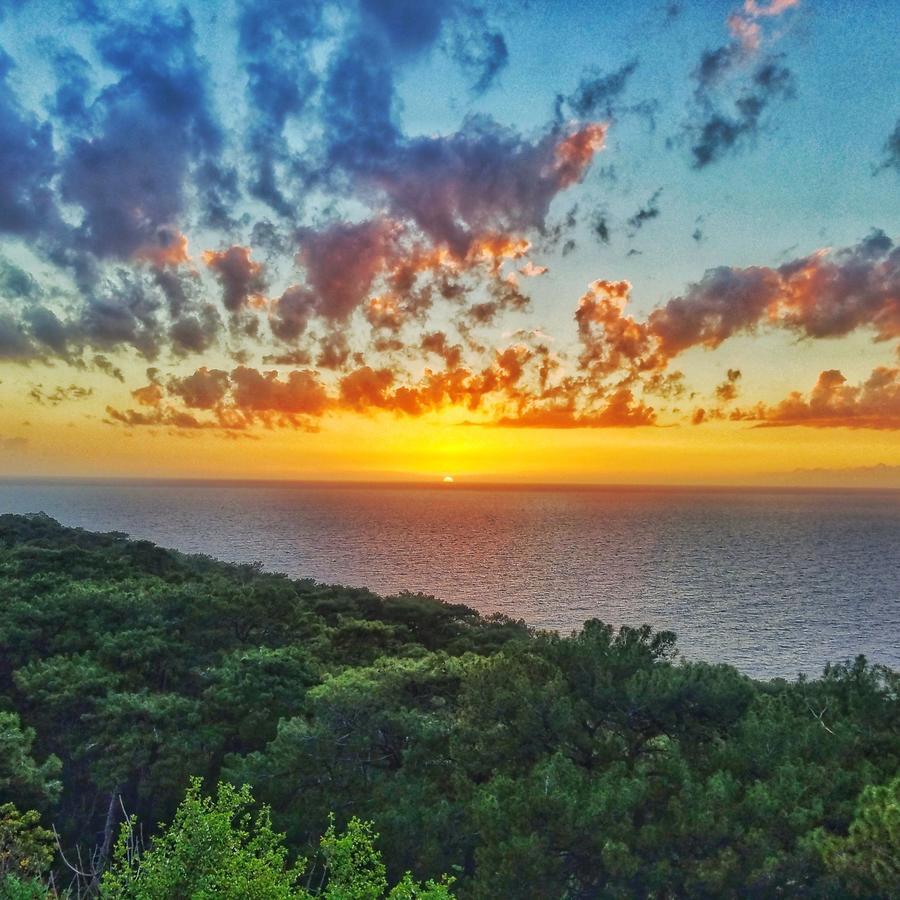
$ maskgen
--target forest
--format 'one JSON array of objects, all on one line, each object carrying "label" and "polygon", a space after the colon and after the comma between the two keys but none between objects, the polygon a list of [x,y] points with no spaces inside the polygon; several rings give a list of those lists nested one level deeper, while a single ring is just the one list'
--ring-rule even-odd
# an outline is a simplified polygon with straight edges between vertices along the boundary
[{"label": "forest", "polygon": [[827,666],[819,679],[756,681],[728,666],[692,661],[671,633],[590,621],[567,637],[415,593],[387,597],[171,551],[118,533],[100,534],[69,528],[41,514],[0,517],[0,897],[225,898],[561,898],[900,897],[900,675],[863,657]]}]

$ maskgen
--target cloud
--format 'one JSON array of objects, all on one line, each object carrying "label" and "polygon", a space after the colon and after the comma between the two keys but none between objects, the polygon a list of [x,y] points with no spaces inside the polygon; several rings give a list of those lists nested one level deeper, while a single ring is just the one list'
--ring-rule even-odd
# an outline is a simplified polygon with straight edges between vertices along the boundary
[{"label": "cloud", "polygon": [[86,388],[78,385],[72,384],[67,387],[63,386],[58,386],[50,392],[46,392],[40,383],[32,387],[28,394],[29,398],[38,404],[56,406],[61,403],[90,398],[94,392],[92,388]]},{"label": "cloud", "polygon": [[759,405],[751,410],[736,410],[731,417],[735,419],[755,421],[764,427],[803,426],[821,428],[843,427],[888,430],[900,430],[900,368],[880,367],[874,369],[868,379],[860,385],[850,385],[839,370],[823,371],[808,396],[796,391],[774,406]]},{"label": "cloud", "polygon": [[[230,387],[229,373],[221,370],[211,370],[201,366],[192,375],[181,378],[171,378],[168,383],[167,388],[169,394],[179,397],[186,407],[193,409],[213,409],[221,403]],[[152,392],[154,398],[161,399],[161,392]]]},{"label": "cloud", "polygon": [[738,393],[737,382],[741,379],[742,375],[741,371],[737,369],[728,369],[725,380],[716,387],[715,393],[718,400],[724,403],[730,402],[736,398]]},{"label": "cloud", "polygon": [[514,417],[502,417],[495,423],[500,427],[554,428],[629,428],[650,426],[656,424],[656,415],[653,408],[635,399],[631,390],[627,388],[620,388],[609,397],[598,411],[577,411],[569,406],[543,406],[529,409]]},{"label": "cloud", "polygon": [[808,338],[830,338],[844,336],[857,329],[870,329],[876,340],[885,341],[900,337],[900,251],[884,233],[877,229],[855,246],[832,252],[821,251],[777,267],[719,268],[709,270],[700,281],[692,284],[684,294],[668,301],[663,307],[651,313],[646,324],[662,356],[669,358],[693,346],[715,347],[734,334],[751,332],[762,326],[786,328]]},{"label": "cloud", "polygon": [[[211,107],[206,67],[196,52],[193,19],[185,8],[169,15],[160,12],[107,22],[97,34],[94,44],[103,65],[119,75],[118,80],[100,90],[89,111],[90,126],[71,140],[59,162],[62,199],[77,206],[81,213],[76,243],[99,257],[129,258],[144,248],[157,246],[161,232],[176,226],[186,209],[189,176],[203,176],[216,167],[223,136]],[[77,126],[81,122],[69,120],[63,124]]]},{"label": "cloud", "polygon": [[238,313],[251,302],[252,298],[261,294],[267,288],[263,264],[251,260],[252,249],[241,246],[232,246],[223,251],[206,251],[203,255],[204,262],[216,275],[223,289],[223,304],[229,313]]},{"label": "cloud", "polygon": [[684,134],[690,145],[693,168],[700,170],[751,143],[764,126],[766,113],[776,101],[790,99],[796,95],[793,73],[784,63],[784,56],[763,50],[769,41],[763,26],[765,20],[780,16],[797,5],[797,0],[779,0],[767,5],[746,0],[742,8],[730,14],[726,22],[731,35],[731,41],[712,50],[704,51],[693,74],[695,89],[691,114],[684,127]]},{"label": "cloud", "polygon": [[289,122],[304,113],[318,85],[318,78],[310,64],[310,44],[324,32],[322,20],[323,4],[314,0],[301,3],[288,2],[262,3],[250,0],[240,3],[237,21],[239,52],[247,73],[246,88],[254,113],[252,123],[245,138],[245,146],[251,161],[250,194],[284,216],[290,217],[295,209],[296,198],[292,189],[297,182],[302,183],[302,172],[292,169],[289,143],[285,132]]},{"label": "cloud", "polygon": [[[697,116],[687,125],[687,132],[690,142],[694,168],[701,169],[721,159],[730,152],[738,150],[757,135],[762,127],[764,114],[774,101],[781,99],[789,99],[795,96],[794,78],[790,70],[777,59],[771,59],[756,68],[746,85],[734,101],[732,111],[723,111],[714,105],[705,93],[701,94],[700,108]],[[701,83],[704,76],[700,75]]]},{"label": "cloud", "polygon": [[[563,100],[573,114],[581,118],[598,117],[611,119],[615,117],[619,109],[619,102],[627,87],[631,77],[638,67],[638,59],[632,59],[610,73],[603,74],[597,71],[593,71],[583,76],[574,92]],[[557,103],[564,102],[561,97]]]},{"label": "cloud", "polygon": [[580,366],[596,378],[631,368],[647,369],[656,367],[652,337],[646,324],[623,314],[630,295],[631,285],[627,280],[614,282],[599,280],[592,283],[579,302],[575,315],[582,352],[579,359]]},{"label": "cloud", "polygon": [[327,409],[329,402],[326,391],[315,372],[308,370],[294,370],[281,379],[276,371],[261,372],[253,368],[242,366],[231,372],[233,404],[239,411],[264,415],[272,412],[285,414],[289,419],[298,416],[319,416]]},{"label": "cloud", "polygon": [[376,277],[387,269],[399,253],[396,246],[399,235],[398,227],[385,218],[353,224],[336,223],[321,231],[301,231],[298,262],[304,267],[308,284],[314,295],[316,312],[331,321],[345,321],[367,296]]},{"label": "cloud", "polygon": [[[350,361],[354,317],[366,320],[374,333],[368,351],[398,353],[417,336],[399,333],[423,325],[434,302],[477,307],[471,316],[485,325],[506,310],[523,310],[529,302],[520,282],[547,269],[524,256],[531,238],[541,237],[553,199],[583,179],[607,135],[604,122],[551,120],[528,136],[485,115],[471,115],[449,133],[408,136],[401,125],[396,82],[410,66],[439,51],[462,67],[476,93],[490,89],[506,62],[507,45],[483,6],[466,0],[427,5],[403,0],[358,0],[336,17],[324,4],[239,0],[233,25],[252,123],[235,125],[238,115],[213,103],[213,87],[192,14],[186,7],[119,10],[85,3],[66,15],[79,33],[78,51],[47,38],[43,44],[56,84],[46,96],[47,120],[23,107],[10,85],[11,58],[0,58],[0,122],[9,137],[0,148],[0,162],[9,176],[0,187],[0,229],[26,238],[47,272],[51,290],[11,264],[0,266],[0,357],[21,362],[60,360],[84,368],[100,357],[113,378],[122,372],[109,357],[128,350],[158,364],[201,355],[225,341],[234,360],[249,360],[253,346],[268,339],[295,346],[267,357],[314,358],[323,369],[344,369]],[[220,249],[204,252],[199,272],[191,259],[188,236],[203,228],[217,234]],[[315,224],[306,224],[303,203],[315,191],[329,199]],[[286,279],[283,256],[294,251],[298,276]],[[281,217],[275,223],[259,215],[259,200]],[[214,279],[221,286],[221,303],[209,286]]]},{"label": "cloud", "polygon": [[634,236],[647,222],[657,218],[660,214],[658,203],[659,198],[662,192],[662,188],[658,188],[651,196],[645,204],[639,208],[635,214],[629,218],[627,223],[631,230],[630,236]]},{"label": "cloud", "polygon": [[220,429],[226,431],[240,431],[259,423],[267,427],[287,427],[314,430],[316,421],[329,408],[331,401],[317,374],[310,370],[294,370],[281,377],[277,371],[262,371],[246,366],[240,366],[229,372],[200,368],[190,375],[170,378],[165,384],[160,383],[154,369],[150,372],[151,380],[148,385],[133,392],[134,398],[145,410],[119,410],[107,406],[109,421],[131,427],[163,426],[188,429]]},{"label": "cloud", "polygon": [[33,236],[48,228],[55,228],[59,221],[57,208],[50,184],[57,171],[57,163],[50,123],[41,121],[20,106],[9,84],[9,76],[13,68],[13,60],[0,48],[0,132],[3,136],[0,146],[0,170],[4,174],[0,180],[0,232],[23,237]]},{"label": "cloud", "polygon": [[278,299],[273,303],[269,321],[273,334],[282,341],[289,342],[294,342],[305,332],[310,319],[316,310],[316,298],[314,292],[295,284],[286,289]]},{"label": "cloud", "polygon": [[892,169],[900,174],[900,119],[898,119],[894,128],[886,140],[883,147],[883,159],[876,169],[876,173],[885,170]]},{"label": "cloud", "polygon": [[[509,49],[491,16],[497,7],[472,1],[359,0],[336,7],[321,0],[235,0],[233,13],[208,32],[206,20],[177,5],[110,6],[85,2],[65,18],[78,32],[78,51],[44,40],[47,75],[39,107],[29,109],[11,58],[0,54],[0,169],[0,232],[12,249],[0,265],[0,359],[27,365],[60,363],[125,381],[121,356],[153,364],[148,384],[130,385],[132,409],[109,409],[106,419],[123,425],[239,433],[262,427],[315,428],[323,417],[344,412],[419,416],[453,407],[510,427],[637,427],[657,424],[656,398],[674,398],[687,389],[672,360],[694,347],[714,348],[733,337],[777,328],[807,340],[827,340],[863,330],[880,342],[900,337],[897,248],[880,230],[847,249],[823,250],[776,266],[716,267],[645,316],[630,309],[631,284],[606,277],[591,283],[574,309],[575,344],[501,319],[536,308],[554,288],[541,253],[571,253],[580,224],[602,243],[610,243],[609,200],[586,184],[581,198],[561,196],[585,180],[613,125],[628,114],[652,116],[653,104],[631,102],[637,57],[610,71],[590,70],[529,130],[471,111],[449,128],[410,132],[404,125],[402,94],[419,67],[439,53],[461,73],[473,96],[489,90],[501,79]],[[746,0],[728,19],[729,37],[701,57],[693,75],[692,117],[684,132],[698,169],[750,144],[794,85],[785,59],[774,52],[776,26],[796,3]],[[203,55],[220,27],[233,37],[235,74],[224,91],[212,81]],[[736,400],[740,370],[729,370],[696,416],[710,421]],[[658,189],[625,222],[632,235],[660,214]],[[64,403],[78,397],[75,387],[36,388],[36,402]],[[857,406],[877,390],[861,385]]]},{"label": "cloud", "polygon": [[26,362],[35,358],[38,352],[25,329],[12,315],[0,312],[0,361]]}]

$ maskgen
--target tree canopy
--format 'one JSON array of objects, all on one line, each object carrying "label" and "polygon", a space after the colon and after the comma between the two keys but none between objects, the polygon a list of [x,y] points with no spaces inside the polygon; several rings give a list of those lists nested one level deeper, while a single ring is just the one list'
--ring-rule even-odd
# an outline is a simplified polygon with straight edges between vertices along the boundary
[{"label": "tree canopy", "polygon": [[[561,636],[421,595],[388,597],[181,554],[117,534],[92,534],[37,516],[0,516],[0,870],[11,891],[64,892],[69,885],[122,897],[260,896],[527,898],[746,897],[889,897],[898,895],[898,778],[900,770],[900,677],[861,658],[827,667],[820,679],[754,681],[730,667],[684,660],[671,633],[588,622],[576,635]],[[46,852],[50,826],[57,830],[61,853]]]}]

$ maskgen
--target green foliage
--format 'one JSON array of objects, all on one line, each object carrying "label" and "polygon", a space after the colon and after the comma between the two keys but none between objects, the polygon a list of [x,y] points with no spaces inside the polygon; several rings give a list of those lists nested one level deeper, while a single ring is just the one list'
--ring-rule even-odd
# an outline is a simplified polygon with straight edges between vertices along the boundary
[{"label": "green foliage", "polygon": [[0,797],[8,798],[22,806],[45,806],[57,797],[61,786],[58,777],[61,766],[60,760],[52,755],[39,764],[32,755],[36,734],[34,729],[22,726],[20,717],[17,713],[0,712]]},{"label": "green foliage", "polygon": [[885,785],[866,787],[861,796],[857,810],[846,837],[823,838],[821,845],[827,867],[841,878],[857,896],[900,896],[900,776]]},{"label": "green foliage", "polygon": [[48,893],[47,888],[39,878],[23,878],[10,874],[0,877],[0,900],[45,900],[53,895]]},{"label": "green foliage", "polygon": [[43,875],[49,869],[54,857],[54,841],[52,832],[40,826],[40,815],[35,811],[20,812],[11,802],[0,805],[0,878],[10,875],[27,879],[36,878]]},{"label": "green foliage", "polygon": [[268,807],[253,812],[253,799],[247,786],[237,789],[222,781],[214,797],[202,797],[200,779],[192,779],[185,798],[178,807],[172,824],[154,839],[151,849],[140,851],[136,819],[125,822],[114,851],[113,866],[102,876],[101,895],[112,900],[310,900],[315,897],[340,900],[452,900],[447,881],[417,884],[408,873],[389,891],[385,867],[374,844],[378,837],[370,825],[353,817],[343,835],[336,833],[333,820],[321,841],[321,861],[317,888],[307,886],[317,873],[315,868],[308,874],[306,887],[300,883],[307,868],[303,859],[290,865],[283,837],[272,830]]},{"label": "green foliage", "polygon": [[158,900],[223,898],[227,900],[285,900],[300,896],[297,887],[303,866],[288,866],[286,849],[272,829],[268,809],[252,814],[252,799],[248,786],[238,790],[226,783],[221,783],[214,798],[201,796],[201,780],[193,779],[171,825],[155,838],[151,849],[141,853],[136,848],[136,819],[125,822],[116,845],[113,866],[104,874],[101,885],[103,896],[117,900]]},{"label": "green foliage", "polygon": [[326,885],[308,896],[320,896],[329,900],[445,900],[451,900],[450,879],[442,878],[440,882],[429,880],[425,885],[414,881],[410,873],[405,873],[400,882],[389,890],[384,863],[374,845],[378,837],[370,825],[353,816],[343,834],[336,834],[333,818],[320,844]]},{"label": "green foliage", "polygon": [[[430,874],[450,871],[461,898],[802,897],[897,897],[897,774],[900,769],[900,675],[860,659],[830,667],[816,680],[757,682],[726,666],[682,661],[671,633],[589,622],[573,637],[534,632],[522,624],[416,594],[390,598],[179,554],[121,536],[67,529],[41,516],[0,516],[0,798],[55,823],[70,859],[104,858],[122,807],[139,817],[149,849],[140,859],[118,857],[110,876],[128,896],[156,897],[147,884],[185,886],[187,877],[250,896],[446,897],[447,886],[426,882]],[[214,798],[204,798],[190,776],[247,785],[272,811],[253,814],[248,791],[223,787]],[[15,875],[17,891],[32,890],[29,875]],[[294,858],[313,860],[299,881]],[[149,823],[173,822],[160,832]]]}]

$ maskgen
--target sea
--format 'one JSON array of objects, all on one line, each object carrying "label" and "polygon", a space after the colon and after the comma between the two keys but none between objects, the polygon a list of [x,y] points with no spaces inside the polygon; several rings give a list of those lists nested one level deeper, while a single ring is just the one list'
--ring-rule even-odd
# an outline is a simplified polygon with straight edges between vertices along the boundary
[{"label": "sea", "polygon": [[900,492],[816,490],[434,485],[385,485],[231,482],[128,482],[0,481],[0,512],[44,512],[65,524],[100,531],[118,531],[168,547],[237,562],[260,562],[265,569],[322,582],[367,587],[378,593],[420,592],[568,634],[593,617],[617,626],[646,624],[676,632],[682,657],[728,663],[757,678],[818,676],[825,665],[862,655],[900,670]]}]

